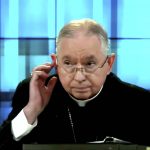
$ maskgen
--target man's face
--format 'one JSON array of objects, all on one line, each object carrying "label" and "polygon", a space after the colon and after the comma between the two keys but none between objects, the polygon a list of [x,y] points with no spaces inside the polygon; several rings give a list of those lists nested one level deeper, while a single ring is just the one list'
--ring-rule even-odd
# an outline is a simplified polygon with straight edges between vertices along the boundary
[{"label": "man's face", "polygon": [[[102,52],[101,45],[101,43],[98,37],[94,35],[88,36],[83,35],[83,33],[78,33],[75,37],[71,38],[63,38],[61,41],[60,45],[61,49],[58,52],[58,67],[57,69],[60,80],[62,84],[62,85],[67,92],[73,96],[78,99],[87,99],[95,95],[99,91],[105,80],[107,75],[111,69],[109,65],[108,60],[106,62],[102,68],[98,68],[99,66],[101,67],[103,63],[104,63],[106,59],[106,55]],[[90,72],[91,73],[85,71],[87,70],[81,68],[88,68],[86,69],[91,71],[93,67],[95,67],[94,71]],[[77,69],[72,69],[72,68],[76,68]]]}]

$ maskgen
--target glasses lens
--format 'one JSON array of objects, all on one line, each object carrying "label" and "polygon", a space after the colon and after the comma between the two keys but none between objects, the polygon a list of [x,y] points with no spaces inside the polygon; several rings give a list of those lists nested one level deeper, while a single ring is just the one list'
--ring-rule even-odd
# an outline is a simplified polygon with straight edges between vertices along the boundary
[{"label": "glasses lens", "polygon": [[85,67],[85,72],[90,73],[91,73],[95,72],[98,67],[96,64],[95,66],[88,68],[90,67]]},{"label": "glasses lens", "polygon": [[62,64],[61,67],[68,73],[74,73],[78,71],[80,71],[86,73],[93,73],[99,68],[103,68],[103,67],[107,61],[108,57],[108,55],[105,60],[101,66],[100,66],[96,64],[91,66],[84,66],[81,68],[79,68],[75,65],[69,66],[71,65],[66,65]]}]

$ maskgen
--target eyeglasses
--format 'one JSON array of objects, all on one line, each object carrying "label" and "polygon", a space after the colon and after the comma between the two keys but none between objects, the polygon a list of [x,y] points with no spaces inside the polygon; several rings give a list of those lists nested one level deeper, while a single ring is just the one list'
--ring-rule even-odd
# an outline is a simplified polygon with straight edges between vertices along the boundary
[{"label": "eyeglasses", "polygon": [[62,67],[64,71],[70,74],[73,74],[77,72],[77,71],[81,71],[83,74],[83,72],[86,73],[91,73],[89,74],[93,73],[98,69],[104,68],[103,67],[107,61],[109,56],[107,56],[105,60],[102,64],[101,66],[100,66],[96,64],[88,65],[84,65],[84,67],[79,68],[75,66],[77,65],[73,65],[69,63],[65,64],[57,65],[61,67]]}]

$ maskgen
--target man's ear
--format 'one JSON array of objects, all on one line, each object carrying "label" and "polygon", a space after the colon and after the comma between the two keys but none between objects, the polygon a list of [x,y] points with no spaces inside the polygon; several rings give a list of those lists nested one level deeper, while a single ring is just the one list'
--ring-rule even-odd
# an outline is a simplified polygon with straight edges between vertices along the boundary
[{"label": "man's ear", "polygon": [[107,60],[108,64],[108,68],[109,67],[107,75],[108,74],[111,72],[115,59],[115,53],[112,53],[108,58],[108,62]]}]

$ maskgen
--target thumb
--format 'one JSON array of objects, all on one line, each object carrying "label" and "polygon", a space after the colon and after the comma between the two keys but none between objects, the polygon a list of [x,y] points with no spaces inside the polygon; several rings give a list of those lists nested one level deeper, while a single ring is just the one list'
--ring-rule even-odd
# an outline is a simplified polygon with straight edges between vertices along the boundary
[{"label": "thumb", "polygon": [[57,66],[57,61],[56,54],[51,54],[52,64],[55,66]]},{"label": "thumb", "polygon": [[48,91],[50,95],[50,97],[52,93],[57,80],[57,76],[56,78],[55,76],[51,78],[48,83],[47,86]]}]

